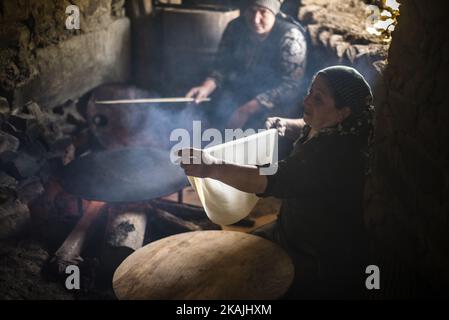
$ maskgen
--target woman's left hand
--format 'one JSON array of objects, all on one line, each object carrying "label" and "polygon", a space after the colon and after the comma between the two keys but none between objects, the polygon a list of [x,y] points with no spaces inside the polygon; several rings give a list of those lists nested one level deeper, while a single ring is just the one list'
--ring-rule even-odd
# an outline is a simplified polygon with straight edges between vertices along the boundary
[{"label": "woman's left hand", "polygon": [[261,108],[260,104],[259,103],[256,99],[253,99],[248,102],[234,111],[229,120],[227,124],[227,128],[235,129],[238,128],[242,128],[244,125],[248,120],[252,114],[260,110]]},{"label": "woman's left hand", "polygon": [[215,165],[220,163],[219,159],[214,157],[204,150],[192,148],[187,148],[178,151],[177,155],[181,157],[180,160],[180,165],[184,170],[187,176],[191,176],[203,178],[207,177],[211,177],[213,175],[213,171],[216,167]]}]

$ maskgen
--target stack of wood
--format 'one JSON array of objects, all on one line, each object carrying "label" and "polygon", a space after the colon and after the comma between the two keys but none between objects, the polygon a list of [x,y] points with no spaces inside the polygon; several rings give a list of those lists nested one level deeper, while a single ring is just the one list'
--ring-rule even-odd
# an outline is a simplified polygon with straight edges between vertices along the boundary
[{"label": "stack of wood", "polygon": [[5,239],[16,234],[22,230],[29,220],[29,204],[44,192],[44,185],[57,167],[71,142],[71,134],[83,127],[84,120],[77,110],[74,101],[48,111],[43,110],[37,103],[30,102],[19,108],[11,108],[6,98],[0,97],[0,215],[0,239]]},{"label": "stack of wood", "polygon": [[[71,102],[47,111],[32,101],[20,108],[11,108],[7,100],[0,97],[0,240],[9,238],[16,235],[30,223],[30,215],[33,220],[33,231],[49,243],[49,248],[56,248],[53,259],[58,273],[65,274],[65,267],[70,264],[80,264],[84,250],[93,242],[92,235],[103,240],[100,244],[101,253],[96,253],[103,265],[112,271],[130,254],[147,243],[178,233],[203,230],[217,230],[222,228],[209,221],[204,210],[200,207],[164,200],[155,200],[139,203],[114,204],[84,200],[65,192],[54,179],[54,174],[57,169],[73,160],[77,143],[73,138],[88,136],[85,120],[78,112],[76,104]],[[104,235],[97,230],[105,231]]]},{"label": "stack of wood", "polygon": [[[65,192],[54,180],[46,186],[46,192],[32,203],[31,210],[33,216],[37,215],[45,222],[40,227],[41,232],[48,227],[46,239],[60,244],[51,261],[51,270],[59,274],[65,275],[65,270],[68,265],[84,265],[83,255],[87,250],[92,251],[92,247],[96,247],[100,250],[96,255],[100,261],[101,271],[104,277],[109,278],[124,259],[136,250],[149,243],[179,233],[204,230],[220,230],[221,226],[211,223],[202,207],[172,201],[160,199],[136,203],[117,203],[117,204],[83,200]],[[95,244],[92,238],[102,241],[101,245]],[[104,235],[93,234],[100,231],[104,229]]]}]

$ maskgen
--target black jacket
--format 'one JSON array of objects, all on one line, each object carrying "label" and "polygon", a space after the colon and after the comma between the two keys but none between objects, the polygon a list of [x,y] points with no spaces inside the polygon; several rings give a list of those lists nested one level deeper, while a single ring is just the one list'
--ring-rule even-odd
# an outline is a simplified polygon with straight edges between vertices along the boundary
[{"label": "black jacket", "polygon": [[363,219],[363,195],[365,176],[365,159],[360,150],[360,139],[352,135],[329,134],[317,136],[304,143],[305,137],[298,140],[291,155],[278,163],[278,170],[273,176],[267,176],[268,182],[265,192],[259,196],[272,196],[282,199],[281,211],[275,226],[275,240],[294,257],[296,253],[314,257],[319,265],[319,276],[325,283],[332,283],[336,286],[344,286],[350,282],[362,286],[367,252],[367,245]]}]

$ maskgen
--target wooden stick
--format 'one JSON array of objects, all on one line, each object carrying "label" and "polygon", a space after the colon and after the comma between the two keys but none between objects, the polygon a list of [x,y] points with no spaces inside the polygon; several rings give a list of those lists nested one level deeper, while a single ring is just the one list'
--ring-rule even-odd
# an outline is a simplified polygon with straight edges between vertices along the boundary
[{"label": "wooden stick", "polygon": [[[137,99],[133,99],[113,100],[109,100],[97,101],[94,103],[99,104],[118,104],[151,103],[174,103],[189,102],[193,102],[196,100],[193,98],[187,98],[183,97],[181,98],[159,98]],[[200,99],[199,102],[210,101],[210,98],[203,98],[205,99]]]},{"label": "wooden stick", "polygon": [[112,277],[112,275],[115,270],[123,261],[127,257],[143,245],[147,222],[147,216],[144,208],[138,209],[130,208],[129,210],[121,211],[122,207],[118,206],[116,207],[110,207],[108,214],[108,220],[106,230],[105,239],[102,252],[101,259],[103,270]]},{"label": "wooden stick", "polygon": [[149,202],[153,207],[169,212],[183,219],[207,219],[207,215],[202,207],[196,206],[191,205],[183,203],[179,203],[172,201],[158,199],[154,199]]},{"label": "wooden stick", "polygon": [[168,233],[164,236],[180,233],[182,232],[195,231],[203,230],[200,226],[193,222],[187,221],[161,209],[153,207],[151,207],[148,218],[150,226],[150,236],[151,234],[151,225],[154,228],[159,227],[163,233]]},{"label": "wooden stick", "polygon": [[96,219],[100,214],[106,205],[104,202],[92,201],[82,201],[87,205],[82,216],[74,228],[61,246],[56,252],[52,260],[53,263],[55,263],[59,273],[63,273],[65,271],[65,267],[70,264],[77,264],[82,260],[80,256],[93,224]]}]

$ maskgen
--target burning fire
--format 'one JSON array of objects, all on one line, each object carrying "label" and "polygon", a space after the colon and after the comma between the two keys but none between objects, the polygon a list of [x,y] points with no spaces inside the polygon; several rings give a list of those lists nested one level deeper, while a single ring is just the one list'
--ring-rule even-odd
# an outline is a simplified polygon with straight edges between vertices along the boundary
[{"label": "burning fire", "polygon": [[399,8],[400,4],[395,0],[382,0],[380,6],[372,5],[367,6],[367,11],[369,15],[366,22],[366,30],[370,33],[382,37],[388,43],[391,39],[391,34],[394,30],[397,22],[397,18],[399,15]]},{"label": "burning fire", "polygon": [[95,201],[91,201],[83,200],[83,206],[85,214],[91,215],[94,214],[94,215],[98,213],[106,204],[105,202]]}]

